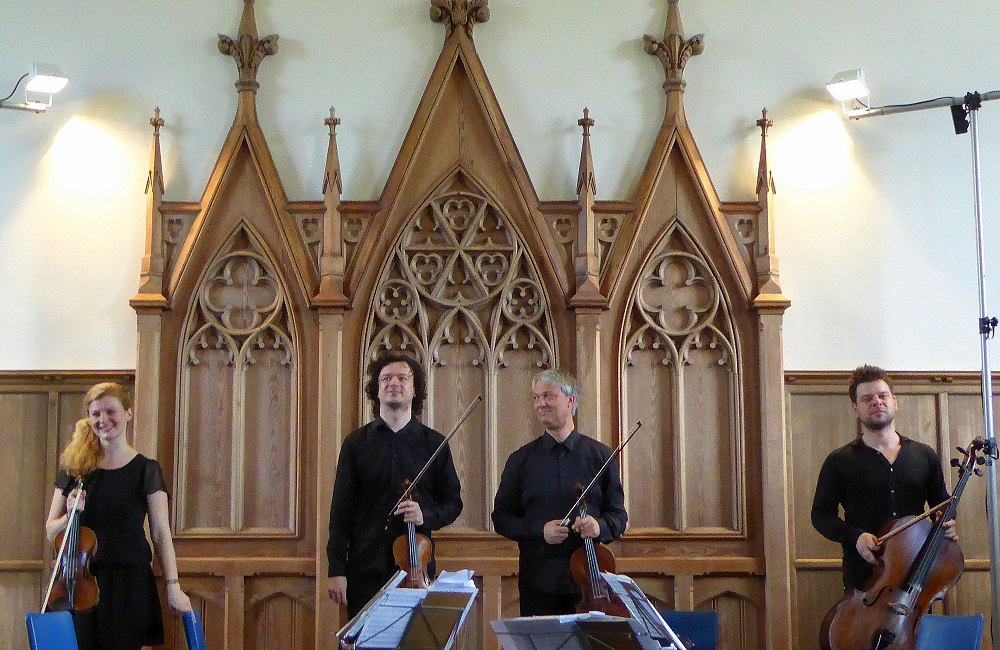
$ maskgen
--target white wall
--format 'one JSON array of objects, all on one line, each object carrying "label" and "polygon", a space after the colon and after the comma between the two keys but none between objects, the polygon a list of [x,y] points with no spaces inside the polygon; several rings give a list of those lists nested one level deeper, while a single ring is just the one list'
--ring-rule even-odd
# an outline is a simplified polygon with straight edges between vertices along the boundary
[{"label": "white wall", "polygon": [[[876,104],[897,103],[998,88],[1000,4],[968,0],[940,3],[894,0],[837,2],[681,0],[686,33],[706,32],[706,52],[688,63],[686,105],[689,122],[723,200],[752,199],[759,136],[754,123],[764,105],[775,122],[769,151],[778,191],[778,242],[783,288],[793,302],[785,321],[787,369],[845,369],[869,360],[895,369],[978,369],[979,345],[970,137],[954,135],[947,108],[845,124],[827,98],[821,84],[840,70],[863,66]],[[0,369],[99,369],[135,367],[135,318],[126,301],[135,293],[144,232],[144,186],[154,106],[162,107],[167,200],[198,200],[235,111],[235,63],[216,51],[217,32],[235,36],[242,4],[239,0],[148,2],[41,0],[33,4],[0,3],[0,23],[8,26],[0,50],[0,98],[34,60],[59,63],[72,79],[47,115],[0,111],[0,337]],[[573,199],[579,151],[578,118],[586,105],[597,122],[593,135],[599,199],[626,199],[632,194],[663,114],[660,62],[642,52],[642,34],[662,35],[666,0],[583,1],[493,0],[491,21],[475,29],[476,46],[542,200]],[[319,199],[327,138],[323,120],[332,104],[344,122],[338,132],[346,200],[377,199],[443,41],[443,27],[428,21],[428,0],[282,0],[257,0],[259,33],[279,33],[280,51],[261,65],[258,111],[290,199]],[[1000,106],[986,103],[980,117],[989,288],[998,297],[1000,216]]]}]

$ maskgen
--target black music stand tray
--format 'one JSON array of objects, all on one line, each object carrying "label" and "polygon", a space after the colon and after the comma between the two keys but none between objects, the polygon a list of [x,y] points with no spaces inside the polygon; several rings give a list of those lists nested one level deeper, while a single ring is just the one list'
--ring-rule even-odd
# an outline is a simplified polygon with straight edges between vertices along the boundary
[{"label": "black music stand tray", "polygon": [[476,594],[472,592],[458,592],[430,591],[413,612],[399,646],[400,650],[447,650],[456,638],[466,614]]},{"label": "black music stand tray", "polygon": [[591,650],[657,650],[661,648],[660,644],[649,636],[638,621],[634,619],[615,618],[602,620],[598,619],[579,620],[577,625],[585,635],[588,646]]},{"label": "black music stand tray", "polygon": [[354,650],[448,650],[453,644],[478,591],[474,586],[447,586],[439,578],[437,590],[432,586],[431,590],[401,588],[397,586],[407,575],[400,570],[365,606],[354,618],[337,633],[339,647]]}]

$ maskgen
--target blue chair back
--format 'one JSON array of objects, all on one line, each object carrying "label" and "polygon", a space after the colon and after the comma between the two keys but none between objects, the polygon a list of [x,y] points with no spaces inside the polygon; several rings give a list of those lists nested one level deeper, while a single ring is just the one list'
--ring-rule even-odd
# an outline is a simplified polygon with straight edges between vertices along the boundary
[{"label": "blue chair back", "polygon": [[187,644],[188,650],[205,650],[206,645],[204,632],[200,615],[196,610],[184,612],[182,616]]},{"label": "blue chair back", "polygon": [[675,634],[692,642],[691,650],[716,650],[718,641],[718,613],[713,610],[679,611],[668,610],[660,610],[660,613]]},{"label": "blue chair back", "polygon": [[980,646],[984,622],[984,614],[979,614],[967,616],[952,616],[925,614],[919,620],[919,625],[917,631],[916,650],[936,650],[940,649],[955,650],[979,650]]},{"label": "blue chair back", "polygon": [[31,650],[79,650],[71,612],[66,611],[35,613],[26,613],[26,624],[28,637]]}]

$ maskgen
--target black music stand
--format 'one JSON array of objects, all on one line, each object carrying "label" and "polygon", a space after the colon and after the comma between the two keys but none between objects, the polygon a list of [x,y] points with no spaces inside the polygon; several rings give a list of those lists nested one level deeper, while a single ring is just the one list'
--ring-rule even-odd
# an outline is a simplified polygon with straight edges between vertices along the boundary
[{"label": "black music stand", "polygon": [[646,632],[641,623],[635,619],[628,619],[615,617],[607,620],[595,619],[579,620],[577,624],[584,634],[589,648],[593,650],[659,650],[662,646]]},{"label": "black music stand", "polygon": [[430,591],[415,609],[410,619],[399,646],[400,650],[447,650],[453,643],[477,592],[459,591]]}]

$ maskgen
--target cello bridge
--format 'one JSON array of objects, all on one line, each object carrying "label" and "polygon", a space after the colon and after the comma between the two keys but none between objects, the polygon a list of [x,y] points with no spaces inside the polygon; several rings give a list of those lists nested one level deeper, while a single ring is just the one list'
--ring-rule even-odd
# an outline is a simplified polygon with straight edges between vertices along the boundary
[{"label": "cello bridge", "polygon": [[895,614],[902,616],[907,616],[912,612],[912,608],[905,605],[899,602],[889,604],[889,609]]}]

